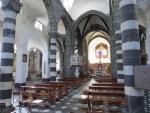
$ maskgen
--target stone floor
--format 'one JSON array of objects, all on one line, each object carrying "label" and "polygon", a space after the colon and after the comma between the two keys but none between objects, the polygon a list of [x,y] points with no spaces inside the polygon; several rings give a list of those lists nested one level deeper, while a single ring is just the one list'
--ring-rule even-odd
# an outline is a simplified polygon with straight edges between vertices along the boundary
[{"label": "stone floor", "polygon": [[[79,110],[79,106],[81,105],[79,105],[74,97],[78,95],[82,94],[82,91],[88,89],[88,85],[89,87],[94,81],[92,78],[90,81],[86,82],[81,86],[77,89],[70,91],[70,93],[59,101],[54,104],[55,105],[50,105],[50,109],[48,110],[41,111],[37,111],[37,109],[33,109],[33,113],[36,113],[34,112],[39,113],[82,113]],[[28,113],[28,111],[23,108],[21,111],[22,112],[19,112],[19,108],[17,107],[18,103],[17,100],[18,102],[18,96],[15,96],[15,100],[14,105],[16,107],[16,111],[13,113]],[[123,113],[128,113],[124,111],[126,110],[125,109],[123,109]]]}]

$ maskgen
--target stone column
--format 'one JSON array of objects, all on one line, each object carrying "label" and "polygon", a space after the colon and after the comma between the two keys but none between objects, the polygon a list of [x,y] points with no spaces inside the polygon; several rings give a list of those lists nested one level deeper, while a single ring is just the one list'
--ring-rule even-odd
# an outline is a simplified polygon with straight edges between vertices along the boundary
[{"label": "stone column", "polygon": [[125,94],[127,98],[128,102],[128,105],[129,113],[144,113],[144,102],[143,91],[135,89],[134,76],[133,67],[139,65],[141,65],[140,49],[139,32],[138,23],[135,11],[136,0],[121,0],[120,3],[120,12],[122,20],[121,27],[122,44],[123,56],[123,70],[125,82]]},{"label": "stone column", "polygon": [[[72,50],[71,45],[71,41],[68,41],[66,38],[65,42],[64,55],[64,63],[65,61],[64,70],[65,73],[64,74],[65,77],[69,77],[73,76],[73,71],[71,74],[71,69],[73,69],[73,66],[72,68],[70,64],[71,52]],[[67,37],[67,36],[66,35],[66,37]]]},{"label": "stone column", "polygon": [[60,51],[60,74],[62,78],[64,71],[63,73],[64,67],[64,52],[62,51]]},{"label": "stone column", "polygon": [[115,4],[116,8],[115,10],[114,14],[115,12],[114,17],[114,22],[113,23],[115,31],[115,38],[116,52],[116,59],[117,73],[117,79],[118,83],[124,83],[123,67],[123,62],[122,53],[123,55],[122,49],[122,45],[121,32],[120,25],[121,21],[119,9],[119,1],[120,0],[116,1],[116,6]]},{"label": "stone column", "polygon": [[[82,44],[82,40],[81,39],[78,43],[77,47],[78,51],[78,55],[82,56],[83,59],[83,49],[81,48],[83,48]],[[79,66],[78,66],[80,73],[80,75],[83,75],[83,65]]]},{"label": "stone column", "polygon": [[12,108],[11,104],[12,86],[12,82],[13,68],[14,54],[14,50],[15,32],[16,18],[17,12],[18,14],[20,10],[22,5],[18,0],[3,0],[4,19],[3,32],[2,46],[1,57],[1,66],[0,83],[0,103],[5,103],[8,108],[8,111]]},{"label": "stone column", "polygon": [[56,79],[57,72],[56,71],[56,43],[57,33],[51,33],[49,34],[50,36],[50,80],[55,81]]},{"label": "stone column", "polygon": [[116,66],[116,54],[112,54],[115,53],[116,53],[116,49],[115,40],[115,36],[112,36],[110,42],[111,49],[110,47],[111,55],[111,70],[112,76],[116,77],[117,76],[117,72],[115,71],[117,71]]}]

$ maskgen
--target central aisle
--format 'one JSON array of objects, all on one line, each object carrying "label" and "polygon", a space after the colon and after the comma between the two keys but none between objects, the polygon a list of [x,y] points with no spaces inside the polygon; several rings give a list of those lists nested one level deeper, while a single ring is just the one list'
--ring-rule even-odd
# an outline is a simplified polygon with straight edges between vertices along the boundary
[{"label": "central aisle", "polygon": [[74,90],[69,93],[70,94],[64,97],[64,98],[57,102],[55,103],[57,104],[49,106],[52,108],[50,108],[52,112],[49,113],[69,113],[71,112],[76,113],[80,113],[80,112],[78,108],[79,106],[76,99],[73,97],[77,97],[75,96],[82,94],[83,90],[84,90],[88,89],[88,85],[89,87],[92,83],[96,82],[92,79],[90,81],[86,82],[81,86],[75,90]]}]

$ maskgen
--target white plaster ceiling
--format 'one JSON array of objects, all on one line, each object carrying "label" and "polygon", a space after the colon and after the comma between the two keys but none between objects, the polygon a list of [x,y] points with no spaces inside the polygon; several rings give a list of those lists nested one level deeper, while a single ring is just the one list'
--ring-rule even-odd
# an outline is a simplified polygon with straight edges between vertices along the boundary
[{"label": "white plaster ceiling", "polygon": [[[65,7],[69,8],[68,11],[72,18],[75,20],[79,17],[86,12],[90,10],[95,10],[100,11],[106,14],[109,14],[109,0],[60,0],[64,6]],[[21,0],[26,8],[28,9],[26,9],[27,11],[25,12],[28,12],[28,16],[31,18],[40,18],[41,20],[44,24],[44,25],[48,24],[48,19],[45,7],[43,3],[43,0]],[[150,0],[137,0],[137,3],[141,9],[143,9],[144,12],[148,12],[150,9]],[[4,19],[2,18],[1,17],[4,17],[2,16],[1,16],[3,12],[1,11],[3,10],[0,10],[0,20]]]},{"label": "white plaster ceiling", "polygon": [[44,25],[48,25],[48,18],[45,6],[44,5],[43,0],[22,0],[23,4],[23,8],[25,11],[27,18],[36,20],[36,19],[40,20],[43,24]]},{"label": "white plaster ceiling", "polygon": [[[109,8],[109,0],[60,0],[65,8],[66,8],[68,12],[74,20],[75,20],[81,16],[81,15],[90,10],[95,10],[103,12],[105,14],[109,14],[110,9]],[[43,3],[43,0],[22,0],[24,5],[25,3],[29,8],[30,16],[34,17],[35,18],[39,17],[39,19],[40,17],[42,21],[43,19],[43,22],[47,24],[48,22],[48,20],[45,7]],[[150,0],[137,0],[137,4],[140,5],[141,8],[145,11],[146,11],[150,10],[149,4],[150,6]]]},{"label": "white plaster ceiling", "polygon": [[75,0],[70,11],[68,11],[71,16],[73,19],[73,20],[77,20],[81,15],[91,10],[94,10],[102,12],[105,14],[109,14],[110,9],[109,8],[109,0]]},{"label": "white plaster ceiling", "polygon": [[[64,6],[67,10],[68,12],[75,21],[78,17],[79,17],[86,12],[90,10],[97,10],[102,12],[106,14],[109,14],[109,0],[60,0]],[[26,8],[26,12],[28,13],[28,17],[33,19],[40,18],[41,20],[44,24],[48,24],[48,18],[45,7],[43,3],[43,0],[22,0],[23,3]]]}]

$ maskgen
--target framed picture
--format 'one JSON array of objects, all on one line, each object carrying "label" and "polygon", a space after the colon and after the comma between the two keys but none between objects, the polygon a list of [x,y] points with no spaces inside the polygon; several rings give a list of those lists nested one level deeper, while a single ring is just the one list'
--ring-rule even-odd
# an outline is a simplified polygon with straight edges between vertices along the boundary
[{"label": "framed picture", "polygon": [[22,56],[22,62],[27,62],[27,56],[28,55],[24,54]]},{"label": "framed picture", "polygon": [[79,55],[71,55],[70,62],[71,65],[81,65],[81,56]]}]

